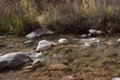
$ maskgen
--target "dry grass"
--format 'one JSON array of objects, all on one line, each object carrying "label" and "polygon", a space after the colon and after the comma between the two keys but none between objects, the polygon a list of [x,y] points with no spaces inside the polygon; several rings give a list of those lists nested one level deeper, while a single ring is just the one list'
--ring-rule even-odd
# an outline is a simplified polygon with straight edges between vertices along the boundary
[{"label": "dry grass", "polygon": [[[40,14],[40,18],[42,14],[43,21],[37,21],[44,27],[45,27],[49,28],[53,30],[57,33],[81,33],[87,32],[88,29],[91,28],[99,29],[104,30],[104,31],[109,33],[118,32],[120,31],[120,7],[119,5],[120,1],[118,0],[100,0],[102,1],[96,0],[76,0],[69,2],[64,2],[67,0],[64,0],[56,2],[52,2],[44,0],[43,1],[37,0],[34,1],[30,0],[24,0],[18,1],[17,0],[12,2],[13,4],[12,3],[11,5],[11,1],[6,1],[8,2],[2,1],[0,3],[1,3],[0,12],[2,12],[0,17],[0,34],[6,33],[6,31],[10,33],[21,33],[25,34],[33,30],[36,25],[36,20]],[[16,6],[16,8],[14,7],[12,6]],[[38,28],[38,23],[37,26]],[[31,26],[32,24],[32,28]]]}]

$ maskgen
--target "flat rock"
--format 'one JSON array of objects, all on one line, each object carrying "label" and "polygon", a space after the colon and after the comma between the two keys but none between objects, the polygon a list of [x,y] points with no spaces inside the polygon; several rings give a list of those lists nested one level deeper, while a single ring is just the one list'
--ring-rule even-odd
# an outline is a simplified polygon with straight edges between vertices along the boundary
[{"label": "flat rock", "polygon": [[43,51],[48,49],[52,47],[53,45],[53,43],[46,40],[41,40],[38,44],[38,45],[36,49],[36,51]]},{"label": "flat rock", "polygon": [[25,63],[32,61],[30,57],[29,57],[25,54],[21,52],[16,52],[12,53],[9,53],[2,56],[0,56],[0,68],[11,67],[9,68],[20,66]]}]

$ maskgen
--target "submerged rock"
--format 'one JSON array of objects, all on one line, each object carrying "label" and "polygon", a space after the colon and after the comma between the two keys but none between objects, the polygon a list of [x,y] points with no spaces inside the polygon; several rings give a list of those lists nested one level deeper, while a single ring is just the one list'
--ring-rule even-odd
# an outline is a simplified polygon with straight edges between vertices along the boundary
[{"label": "submerged rock", "polygon": [[32,61],[30,57],[25,54],[21,52],[15,52],[13,53],[9,53],[2,56],[0,56],[0,68],[10,67],[11,68],[19,66],[22,66],[20,65],[31,61]]},{"label": "submerged rock", "polygon": [[36,51],[39,52],[39,51],[43,51],[49,49],[53,46],[53,42],[50,42],[46,40],[41,40],[38,44]]},{"label": "submerged rock", "polygon": [[64,38],[62,38],[58,40],[59,44],[68,44],[68,40]]}]

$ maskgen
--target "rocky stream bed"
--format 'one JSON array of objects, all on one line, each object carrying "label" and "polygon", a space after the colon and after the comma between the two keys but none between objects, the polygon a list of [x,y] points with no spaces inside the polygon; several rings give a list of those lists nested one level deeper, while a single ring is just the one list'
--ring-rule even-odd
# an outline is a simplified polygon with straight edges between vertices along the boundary
[{"label": "rocky stream bed", "polygon": [[[30,57],[31,59],[32,57],[33,62],[28,62],[21,66],[19,66],[12,68],[7,67],[0,69],[0,80],[119,80],[120,74],[120,44],[119,42],[120,34],[116,34],[111,36],[108,35],[103,37],[93,37],[81,38],[80,35],[75,34],[71,34],[67,35],[59,34],[60,35],[56,35],[42,36],[31,40],[27,40],[25,37],[7,36],[0,38],[0,55],[2,56],[6,54],[16,52],[20,52],[24,53]],[[36,51],[39,41],[43,41],[41,40],[45,40],[52,43],[53,45],[48,48],[50,49],[43,50],[39,49],[41,50]],[[64,42],[64,38],[68,41],[64,43],[57,41],[62,38]]]}]

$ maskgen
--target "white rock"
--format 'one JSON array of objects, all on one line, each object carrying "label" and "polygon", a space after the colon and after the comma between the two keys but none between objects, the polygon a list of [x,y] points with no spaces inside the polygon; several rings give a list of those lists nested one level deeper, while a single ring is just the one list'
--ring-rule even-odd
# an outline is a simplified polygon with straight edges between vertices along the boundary
[{"label": "white rock", "polygon": [[114,78],[111,80],[120,80],[120,78]]},{"label": "white rock", "polygon": [[26,34],[26,38],[30,39],[34,39],[33,38],[41,36],[45,34],[43,30],[39,29],[36,29],[36,30],[27,35]]},{"label": "white rock", "polygon": [[91,35],[96,36],[97,36],[103,33],[102,31],[97,30],[93,29],[89,29],[89,36],[93,36]]},{"label": "white rock", "polygon": [[21,52],[15,52],[13,53],[9,53],[2,56],[0,56],[0,68],[9,67],[16,67],[27,62],[32,61],[30,57],[29,57],[25,54]]},{"label": "white rock", "polygon": [[46,40],[41,40],[38,44],[36,51],[43,51],[48,49],[52,47],[53,43]]},{"label": "white rock", "polygon": [[84,38],[88,37],[88,35],[87,34],[83,34],[79,37]]},{"label": "white rock", "polygon": [[116,41],[120,43],[120,39],[119,39]]},{"label": "white rock", "polygon": [[68,44],[68,40],[64,38],[62,38],[57,41],[61,44]]}]

